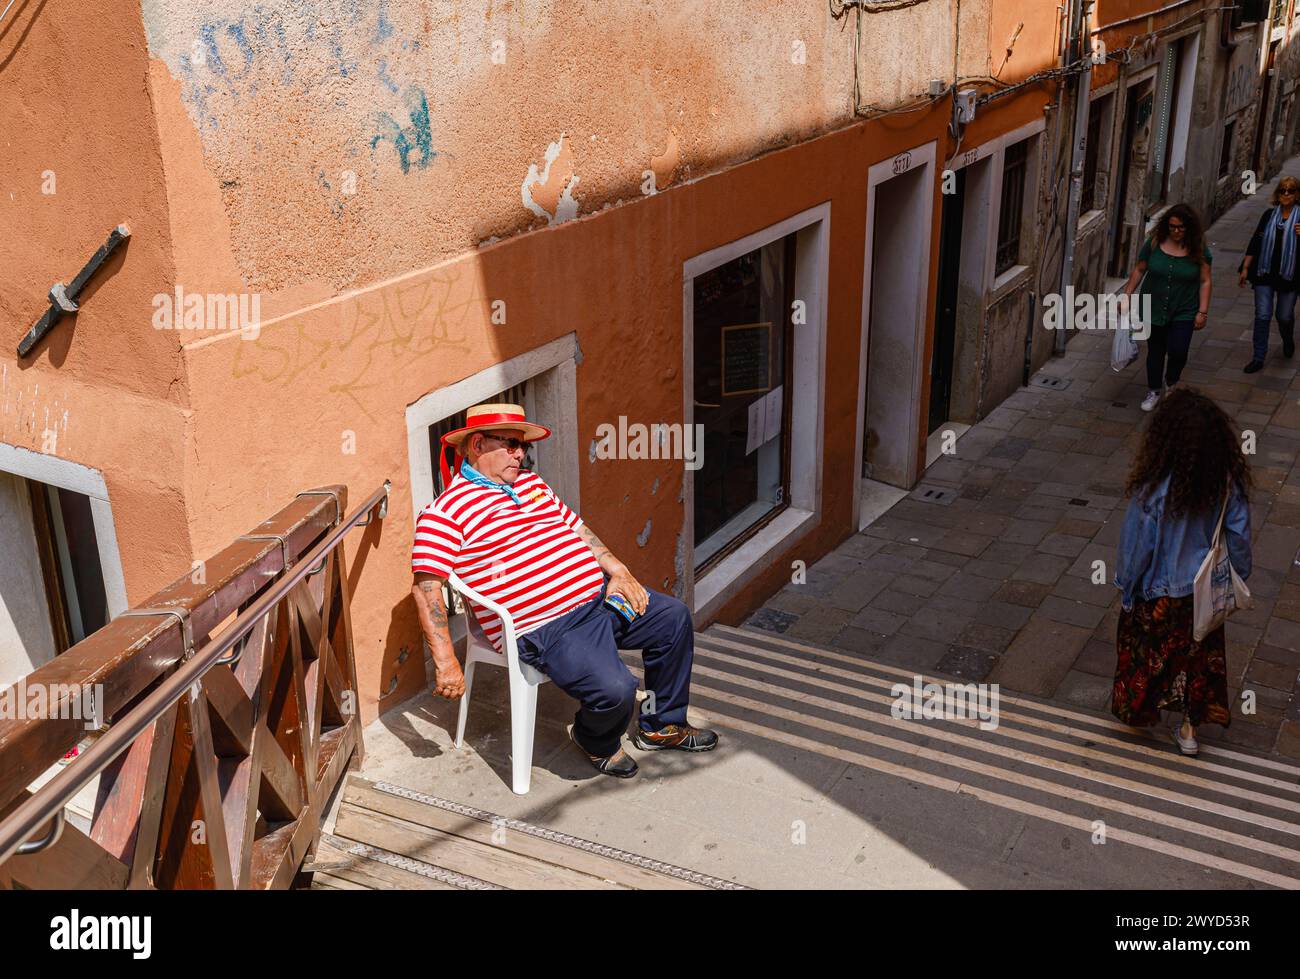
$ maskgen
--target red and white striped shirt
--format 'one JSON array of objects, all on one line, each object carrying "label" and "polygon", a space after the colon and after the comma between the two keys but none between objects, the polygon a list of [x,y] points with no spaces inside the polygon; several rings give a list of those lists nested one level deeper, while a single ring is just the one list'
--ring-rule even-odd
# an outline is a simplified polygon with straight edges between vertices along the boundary
[{"label": "red and white striped shirt", "polygon": [[[519,635],[534,630],[597,596],[603,585],[603,573],[593,553],[577,532],[583,523],[536,473],[524,472],[511,486],[524,503],[520,507],[504,492],[472,483],[457,472],[446,490],[418,516],[412,554],[412,570],[445,579],[453,570],[470,588],[507,609]],[[489,640],[500,652],[502,627],[499,615],[471,601],[473,611]]]}]

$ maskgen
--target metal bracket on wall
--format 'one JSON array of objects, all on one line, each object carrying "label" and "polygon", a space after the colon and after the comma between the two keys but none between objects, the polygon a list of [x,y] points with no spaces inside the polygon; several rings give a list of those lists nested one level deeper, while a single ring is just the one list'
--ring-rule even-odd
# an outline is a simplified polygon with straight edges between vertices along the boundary
[{"label": "metal bracket on wall", "polygon": [[63,316],[76,313],[79,309],[77,301],[86,284],[123,241],[130,237],[130,230],[126,224],[119,224],[110,234],[106,240],[77,274],[70,284],[54,283],[49,292],[50,306],[23,338],[16,349],[20,358],[25,357],[45,335],[49,333]]}]

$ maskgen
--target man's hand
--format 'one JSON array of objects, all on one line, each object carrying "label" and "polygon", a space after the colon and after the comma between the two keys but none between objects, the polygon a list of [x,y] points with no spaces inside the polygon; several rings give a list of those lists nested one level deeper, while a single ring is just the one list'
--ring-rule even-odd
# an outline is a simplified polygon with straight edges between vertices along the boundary
[{"label": "man's hand", "polygon": [[442,580],[429,574],[416,574],[412,591],[422,632],[429,645],[436,672],[433,693],[454,701],[464,695],[464,677],[450,638],[447,613],[443,599]]},{"label": "man's hand", "polygon": [[588,525],[584,524],[578,534],[590,547],[602,570],[609,578],[606,595],[618,594],[624,597],[630,603],[637,615],[643,614],[648,606],[648,593],[632,575],[625,565],[619,561],[591,530]]},{"label": "man's hand", "polygon": [[436,677],[433,686],[434,694],[450,700],[458,700],[463,696],[465,688],[463,671],[458,660],[454,656],[441,662],[435,660]]},{"label": "man's hand", "polygon": [[607,594],[618,594],[626,598],[638,615],[643,614],[648,606],[648,593],[625,567],[621,572],[611,576],[607,589]]}]

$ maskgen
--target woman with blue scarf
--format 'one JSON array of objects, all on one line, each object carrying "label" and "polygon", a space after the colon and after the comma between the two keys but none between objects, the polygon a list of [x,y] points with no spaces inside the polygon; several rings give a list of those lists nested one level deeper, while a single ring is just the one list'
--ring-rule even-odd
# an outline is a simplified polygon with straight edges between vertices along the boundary
[{"label": "woman with blue scarf", "polygon": [[1243,260],[1239,277],[1239,286],[1244,287],[1248,280],[1254,288],[1255,306],[1252,359],[1244,368],[1245,373],[1255,373],[1263,367],[1268,348],[1270,322],[1276,314],[1284,357],[1291,358],[1294,352],[1294,320],[1300,265],[1297,261],[1297,252],[1300,248],[1300,209],[1296,205],[1300,197],[1300,180],[1286,175],[1279,182],[1272,198],[1272,206],[1261,217]]}]

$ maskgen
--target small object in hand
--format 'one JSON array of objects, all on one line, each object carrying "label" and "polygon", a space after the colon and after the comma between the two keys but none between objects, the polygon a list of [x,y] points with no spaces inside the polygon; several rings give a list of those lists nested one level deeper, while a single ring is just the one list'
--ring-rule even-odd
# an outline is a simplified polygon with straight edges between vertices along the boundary
[{"label": "small object in hand", "polygon": [[631,622],[635,619],[637,614],[629,602],[621,594],[610,594],[605,598],[605,603],[611,607],[629,622]]}]

